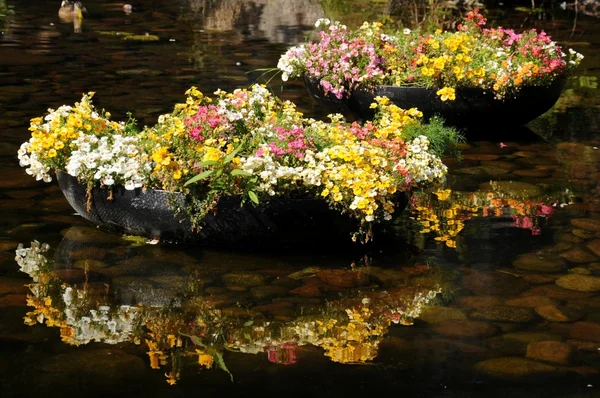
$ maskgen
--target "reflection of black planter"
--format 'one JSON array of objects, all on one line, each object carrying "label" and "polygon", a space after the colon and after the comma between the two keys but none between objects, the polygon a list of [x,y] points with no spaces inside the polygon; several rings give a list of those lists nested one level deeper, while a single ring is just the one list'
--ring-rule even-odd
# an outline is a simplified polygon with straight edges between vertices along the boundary
[{"label": "reflection of black planter", "polygon": [[371,90],[364,88],[355,89],[349,97],[339,101],[333,96],[324,94],[316,79],[305,77],[304,81],[308,91],[315,100],[325,103],[336,101],[361,119],[368,120],[372,118],[375,112],[370,107],[376,96],[386,96],[395,104],[401,108],[406,109],[416,107],[423,113],[425,120],[437,114],[444,119],[447,124],[459,127],[492,128],[501,127],[520,126],[538,117],[550,109],[557,101],[566,82],[566,78],[558,78],[547,87],[525,86],[517,93],[516,97],[503,100],[495,100],[492,92],[486,92],[477,88],[456,88],[456,99],[452,101],[442,101],[436,93],[437,89],[431,89],[415,87],[378,86]]},{"label": "reflection of black planter", "polygon": [[[113,198],[108,200],[108,189],[94,187],[91,191],[91,209],[87,211],[86,187],[78,182],[77,179],[63,172],[57,172],[59,185],[68,201],[75,211],[89,221],[108,230],[116,232],[149,237],[158,237],[162,240],[196,243],[203,245],[249,248],[258,247],[282,247],[304,244],[328,246],[350,242],[350,232],[357,230],[357,223],[351,218],[329,208],[325,201],[316,199],[274,199],[256,206],[247,202],[242,207],[238,197],[228,197],[220,199],[215,212],[205,216],[203,228],[198,232],[192,232],[190,220],[183,214],[177,215],[170,204],[173,199],[180,205],[185,205],[186,199],[184,195],[173,195],[165,191],[149,189],[145,191],[138,189],[129,191],[121,187],[113,187]],[[397,198],[396,212],[403,210],[408,202],[407,194],[400,194]]]}]

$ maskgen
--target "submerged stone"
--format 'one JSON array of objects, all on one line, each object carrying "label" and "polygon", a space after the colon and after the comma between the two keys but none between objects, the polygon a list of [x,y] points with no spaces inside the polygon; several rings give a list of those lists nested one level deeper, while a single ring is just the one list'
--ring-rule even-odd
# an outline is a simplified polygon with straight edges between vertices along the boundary
[{"label": "submerged stone", "polygon": [[463,320],[467,319],[466,314],[461,310],[457,308],[447,307],[430,307],[424,309],[419,316],[419,320],[429,323],[434,324],[450,320]]},{"label": "submerged stone", "polygon": [[596,218],[575,218],[570,220],[571,224],[580,229],[593,232],[600,232],[600,219]]},{"label": "submerged stone", "polygon": [[479,338],[492,336],[498,333],[499,329],[492,324],[486,322],[461,319],[452,319],[438,322],[432,326],[432,331],[438,334],[454,338]]},{"label": "submerged stone", "polygon": [[555,281],[556,285],[566,289],[584,292],[595,292],[600,291],[600,277],[596,276],[576,274],[569,274],[559,278]]},{"label": "submerged stone", "polygon": [[581,238],[581,240],[585,240],[593,238],[596,235],[592,232],[584,229],[573,229],[572,232],[572,234],[579,238]]},{"label": "submerged stone", "polygon": [[596,342],[600,342],[600,323],[590,322],[585,321],[581,321],[573,324],[570,330],[570,338],[578,340],[591,341]]},{"label": "submerged stone", "polygon": [[523,296],[545,296],[559,300],[567,301],[585,299],[593,296],[595,294],[588,292],[583,292],[566,289],[558,286],[554,284],[548,284],[544,285],[540,285],[526,291],[521,294]]},{"label": "submerged stone", "polygon": [[543,318],[551,322],[572,322],[581,319],[585,314],[583,310],[579,307],[558,305],[551,304],[540,306],[535,308],[535,312]]},{"label": "submerged stone", "polygon": [[337,269],[330,269],[328,270],[322,270],[317,273],[317,277],[324,282],[337,287],[342,287],[344,288],[355,287],[366,284],[370,281],[367,275],[363,273],[354,272],[349,270]]},{"label": "submerged stone", "polygon": [[573,352],[573,348],[569,344],[557,341],[543,341],[541,342],[532,342],[527,346],[526,357],[537,360],[554,363],[560,365],[566,365],[570,363]]},{"label": "submerged stone", "polygon": [[468,290],[480,295],[512,296],[518,294],[528,288],[529,284],[518,277],[504,273],[496,272],[487,272],[473,271],[464,274],[462,281],[463,286]]},{"label": "submerged stone", "polygon": [[487,360],[477,363],[473,368],[474,371],[486,376],[496,379],[518,382],[537,382],[551,377],[564,376],[567,371],[559,367],[520,357],[502,357]]},{"label": "submerged stone", "polygon": [[528,274],[523,276],[523,280],[529,283],[534,284],[545,284],[554,282],[558,277],[559,276],[553,275],[532,274]]},{"label": "submerged stone", "polygon": [[265,282],[265,277],[259,274],[248,272],[232,272],[223,275],[222,278],[223,282],[227,285],[240,286],[249,287],[263,285]]},{"label": "submerged stone", "polygon": [[597,239],[586,243],[588,244],[585,246],[597,256],[600,256],[600,239]]},{"label": "submerged stone", "polygon": [[526,253],[519,256],[513,262],[513,266],[518,269],[537,272],[541,272],[554,273],[564,271],[567,267],[567,262],[561,257],[553,253],[547,253],[543,254],[534,252]]},{"label": "submerged stone", "polygon": [[595,261],[598,257],[581,248],[573,248],[573,249],[566,251],[560,253],[559,255],[566,260],[571,263],[589,263]]},{"label": "submerged stone", "polygon": [[526,297],[521,297],[510,299],[505,302],[505,305],[512,306],[520,307],[533,308],[549,305],[555,305],[559,304],[559,301],[545,296],[524,296]]},{"label": "submerged stone", "polygon": [[266,285],[268,286],[258,286],[250,289],[251,294],[257,299],[261,300],[265,299],[269,299],[286,295],[289,290],[282,286]]},{"label": "submerged stone", "polygon": [[477,309],[489,307],[496,306],[503,304],[504,299],[496,296],[462,296],[458,298],[458,305],[463,308],[470,308]]},{"label": "submerged stone", "polygon": [[549,176],[549,172],[547,170],[537,169],[519,169],[517,170],[513,170],[513,174],[518,176],[525,177],[541,178],[545,178]]},{"label": "submerged stone", "polygon": [[523,331],[521,332],[516,332],[508,333],[502,336],[503,340],[509,341],[513,340],[528,344],[528,343],[538,341],[546,341],[550,340],[555,341],[559,341],[562,339],[559,335],[548,332]]},{"label": "submerged stone", "polygon": [[593,274],[592,273],[592,271],[590,269],[581,267],[576,267],[568,270],[569,274],[589,275]]},{"label": "submerged stone", "polygon": [[475,319],[493,321],[517,323],[527,323],[535,319],[535,314],[529,309],[520,307],[502,306],[495,306],[497,307],[492,307],[481,309],[471,314],[471,318]]}]

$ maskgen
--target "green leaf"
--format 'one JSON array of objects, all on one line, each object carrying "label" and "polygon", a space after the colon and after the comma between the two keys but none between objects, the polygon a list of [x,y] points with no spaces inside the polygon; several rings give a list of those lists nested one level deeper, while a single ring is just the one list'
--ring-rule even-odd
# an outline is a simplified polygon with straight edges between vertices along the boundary
[{"label": "green leaf", "polygon": [[248,191],[248,195],[249,197],[255,204],[259,204],[259,200],[258,197],[254,191]]},{"label": "green leaf", "polygon": [[231,173],[232,176],[236,176],[240,175],[243,176],[251,176],[252,174],[246,171],[239,169],[234,169]]},{"label": "green leaf", "polygon": [[212,170],[207,170],[189,179],[184,185],[185,186],[196,182],[208,177],[209,176],[215,171]]},{"label": "green leaf", "polygon": [[237,148],[236,148],[229,154],[224,158],[223,163],[227,163],[231,161],[243,147],[245,143],[245,142],[243,139],[238,146]]},{"label": "green leaf", "polygon": [[217,366],[221,369],[228,373],[230,376],[231,381],[233,382],[233,376],[226,366],[221,353],[215,351],[214,356],[216,359]]},{"label": "green leaf", "polygon": [[250,326],[252,325],[254,321],[253,320],[249,320],[243,324],[245,325],[243,326]]},{"label": "green leaf", "polygon": [[192,335],[190,335],[179,332],[180,335],[190,338],[195,345],[202,347],[206,347],[204,343],[201,341],[199,337]]},{"label": "green leaf", "polygon": [[218,162],[214,160],[208,160],[199,163],[199,166],[204,167],[218,164]]}]

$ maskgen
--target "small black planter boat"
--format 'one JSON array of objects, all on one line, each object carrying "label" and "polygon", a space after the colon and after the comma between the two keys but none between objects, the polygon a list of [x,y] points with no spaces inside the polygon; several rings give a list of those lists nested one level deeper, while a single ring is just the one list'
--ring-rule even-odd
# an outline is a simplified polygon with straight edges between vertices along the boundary
[{"label": "small black planter boat", "polygon": [[373,89],[359,88],[352,91],[349,96],[339,99],[329,93],[325,94],[316,79],[305,75],[304,80],[308,92],[315,100],[324,105],[337,107],[346,110],[362,120],[371,120],[375,111],[369,107],[377,96],[387,96],[391,102],[404,109],[416,107],[422,112],[425,120],[437,115],[443,118],[447,124],[461,128],[478,129],[514,127],[521,126],[538,117],[550,109],[558,101],[567,79],[563,77],[554,80],[550,85],[545,87],[533,86],[525,86],[517,93],[515,97],[502,100],[495,99],[493,93],[476,88],[456,88],[456,99],[452,101],[442,101],[436,93],[437,90],[419,87],[377,86]]},{"label": "small black planter boat", "polygon": [[[325,246],[351,244],[351,233],[358,229],[358,221],[329,208],[325,201],[311,198],[276,198],[257,205],[247,203],[242,206],[240,197],[229,197],[221,198],[214,212],[205,216],[203,228],[195,233],[185,212],[175,212],[174,206],[184,207],[188,200],[183,194],[171,193],[162,190],[142,189],[128,190],[120,186],[113,187],[111,200],[107,188],[94,187],[91,191],[90,207],[88,212],[86,186],[78,182],[76,178],[64,172],[57,172],[57,180],[62,191],[72,208],[85,219],[109,231],[158,239],[165,241],[220,247],[253,248],[282,248],[308,244],[315,246]],[[397,195],[396,212],[400,212],[408,205],[408,194],[402,193]]]}]

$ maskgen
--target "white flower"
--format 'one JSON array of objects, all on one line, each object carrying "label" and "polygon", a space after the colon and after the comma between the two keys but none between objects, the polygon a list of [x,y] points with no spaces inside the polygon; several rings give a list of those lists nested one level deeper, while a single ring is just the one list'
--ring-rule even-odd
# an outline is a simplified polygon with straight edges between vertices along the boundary
[{"label": "white flower", "polygon": [[321,25],[326,26],[330,25],[331,21],[327,18],[319,18],[315,23],[315,27],[319,28]]}]

